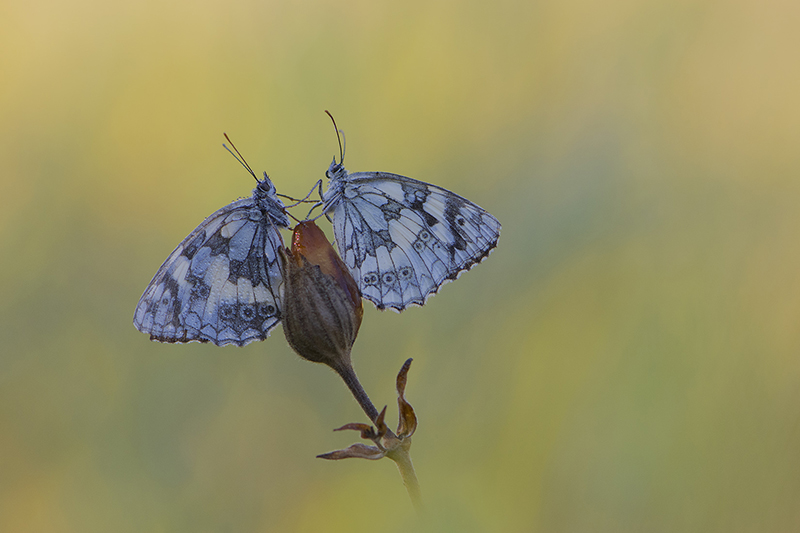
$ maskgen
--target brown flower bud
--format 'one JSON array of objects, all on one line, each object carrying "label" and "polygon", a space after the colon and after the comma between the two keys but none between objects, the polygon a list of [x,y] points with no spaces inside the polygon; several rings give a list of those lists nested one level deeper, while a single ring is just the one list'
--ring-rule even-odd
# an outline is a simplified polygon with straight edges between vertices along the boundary
[{"label": "brown flower bud", "polygon": [[288,343],[300,356],[308,360],[327,364],[337,370],[345,366],[350,367],[350,352],[357,335],[363,315],[363,308],[358,287],[341,259],[330,244],[324,234],[312,220],[298,223],[294,231],[291,250],[281,250],[284,281],[284,288],[282,316],[283,328]]}]

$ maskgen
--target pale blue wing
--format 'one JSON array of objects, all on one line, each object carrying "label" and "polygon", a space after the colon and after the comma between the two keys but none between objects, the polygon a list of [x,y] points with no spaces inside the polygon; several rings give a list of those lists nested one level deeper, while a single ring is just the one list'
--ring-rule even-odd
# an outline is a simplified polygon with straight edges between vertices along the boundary
[{"label": "pale blue wing", "polygon": [[445,283],[456,278],[482,260],[496,247],[501,226],[497,219],[475,204],[445,189],[396,174],[363,172],[342,176],[340,183],[331,183],[331,195],[326,198],[327,211],[333,215],[334,232],[339,251],[365,297],[381,309],[390,308],[400,311],[410,305],[421,305]]},{"label": "pale blue wing", "polygon": [[135,327],[160,342],[179,343],[195,341],[221,345],[232,344],[243,346],[253,341],[265,339],[280,320],[280,292],[282,281],[278,260],[278,250],[284,244],[276,225],[254,196],[230,204],[211,215],[181,242],[159,269],[138,303],[134,318]]}]

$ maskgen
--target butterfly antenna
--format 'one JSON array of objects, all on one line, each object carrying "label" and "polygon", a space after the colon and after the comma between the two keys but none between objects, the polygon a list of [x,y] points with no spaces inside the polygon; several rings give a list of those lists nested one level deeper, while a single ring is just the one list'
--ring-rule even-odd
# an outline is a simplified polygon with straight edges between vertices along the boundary
[{"label": "butterfly antenna", "polygon": [[223,133],[224,136],[233,148],[236,153],[230,150],[227,145],[223,143],[223,147],[252,175],[257,182],[260,182],[256,175],[252,169],[227,135],[226,133]]},{"label": "butterfly antenna", "polygon": [[339,130],[334,118],[331,113],[326,109],[325,112],[331,119],[335,128],[337,136],[337,140],[339,144],[340,152],[340,165],[343,165],[343,161],[345,152],[342,142],[342,137],[345,135]]}]

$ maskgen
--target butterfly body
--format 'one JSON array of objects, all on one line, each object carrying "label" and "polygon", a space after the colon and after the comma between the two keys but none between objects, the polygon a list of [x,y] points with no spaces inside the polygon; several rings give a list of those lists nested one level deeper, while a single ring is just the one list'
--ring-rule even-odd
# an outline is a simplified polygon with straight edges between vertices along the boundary
[{"label": "butterfly body", "polygon": [[410,305],[421,305],[445,283],[454,279],[485,258],[496,247],[501,226],[495,217],[468,200],[443,188],[400,175],[383,172],[359,172],[350,174],[334,160],[326,174],[329,179],[329,188],[323,195],[323,212],[332,218],[335,237],[340,254],[358,283],[363,296],[373,302],[380,309],[391,308],[400,312]]},{"label": "butterfly body", "polygon": [[143,293],[135,311],[134,324],[137,329],[150,335],[152,340],[173,343],[196,341],[219,345],[234,344],[241,346],[253,341],[265,339],[280,320],[280,292],[282,281],[277,250],[284,245],[278,227],[289,227],[289,221],[281,201],[277,198],[274,186],[265,174],[250,198],[240,199],[220,209],[205,219],[190,235],[185,238],[163,263]]}]

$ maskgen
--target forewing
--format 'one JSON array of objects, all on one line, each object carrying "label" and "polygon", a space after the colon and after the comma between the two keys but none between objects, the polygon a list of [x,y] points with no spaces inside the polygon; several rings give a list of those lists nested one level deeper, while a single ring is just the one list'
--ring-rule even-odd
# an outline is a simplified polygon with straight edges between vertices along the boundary
[{"label": "forewing", "polygon": [[374,302],[378,308],[402,310],[409,305],[421,305],[445,283],[456,278],[488,255],[497,243],[501,226],[495,217],[473,203],[445,189],[406,177],[387,173],[356,173],[349,176],[334,210],[334,230],[340,253],[358,283],[364,297]]},{"label": "forewing", "polygon": [[241,346],[253,341],[265,339],[280,320],[280,291],[282,280],[276,251],[284,244],[276,227],[250,197],[233,203],[211,215],[181,242],[159,269],[139,300],[134,317],[134,327],[160,342],[179,343],[194,341],[211,342],[216,345],[235,344]]}]

